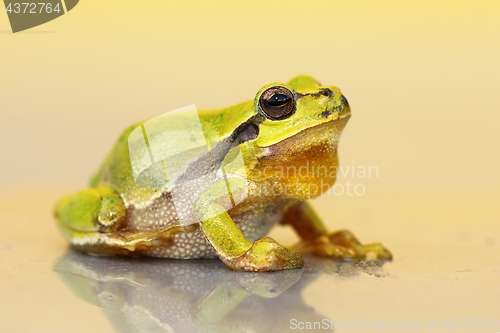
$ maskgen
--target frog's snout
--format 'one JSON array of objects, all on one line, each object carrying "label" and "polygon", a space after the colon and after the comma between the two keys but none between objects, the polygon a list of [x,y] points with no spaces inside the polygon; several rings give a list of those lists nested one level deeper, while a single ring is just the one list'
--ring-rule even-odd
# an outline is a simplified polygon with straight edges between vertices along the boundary
[{"label": "frog's snout", "polygon": [[326,110],[322,112],[321,117],[326,118],[333,116],[338,119],[338,118],[342,119],[350,116],[351,113],[349,104],[347,98],[337,89],[330,89],[326,88],[322,93],[325,96],[331,96],[331,99],[326,107]]},{"label": "frog's snout", "polygon": [[350,106],[346,97],[342,94],[340,97],[342,111],[341,109],[340,113],[340,117],[348,117],[351,115],[351,111]]},{"label": "frog's snout", "polygon": [[345,108],[349,108],[350,109],[348,101],[344,95],[342,94],[340,98],[341,102],[342,102],[342,106]]}]

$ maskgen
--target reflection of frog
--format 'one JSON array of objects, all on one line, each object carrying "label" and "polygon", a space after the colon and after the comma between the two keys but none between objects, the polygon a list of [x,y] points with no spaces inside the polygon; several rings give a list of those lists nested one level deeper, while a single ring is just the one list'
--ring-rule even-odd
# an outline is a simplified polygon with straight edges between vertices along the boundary
[{"label": "reflection of frog", "polygon": [[[217,195],[218,190],[212,185],[195,200],[193,208],[199,223],[186,226],[177,222],[171,193],[166,190],[142,188],[136,185],[132,172],[127,139],[135,126],[125,131],[91,182],[92,188],[62,199],[56,207],[56,216],[64,235],[75,249],[89,252],[128,255],[142,255],[175,258],[200,258],[217,256],[232,269],[254,271],[269,271],[301,267],[303,262],[300,252],[332,257],[337,259],[364,258],[368,252],[375,253],[379,259],[391,259],[391,253],[378,243],[363,246],[348,230],[330,233],[304,200],[322,195],[335,181],[338,163],[337,145],[341,132],[350,116],[350,109],[347,101],[338,88],[321,85],[310,76],[298,76],[287,84],[275,83],[264,86],[254,99],[225,109],[199,112],[200,121],[208,141],[213,143],[211,162],[221,165],[236,147],[245,155],[245,167],[230,172],[241,177],[231,179],[227,185],[245,190],[245,199],[229,211]],[[292,250],[284,247],[265,235],[278,222],[291,225],[303,240]],[[184,142],[164,142],[165,150],[174,145],[182,146]],[[196,170],[197,159],[187,170]],[[182,180],[193,176],[187,174],[176,186],[183,186]],[[192,193],[186,182],[184,186],[187,194]]]},{"label": "reflection of frog", "polygon": [[[231,272],[218,260],[199,260],[181,261],[177,260],[102,258],[73,253],[69,253],[55,265],[55,269],[71,289],[85,301],[103,308],[117,330],[121,332],[233,332],[237,331],[254,332],[282,332],[291,331],[291,319],[296,319],[303,322],[335,322],[335,318],[329,318],[315,311],[313,307],[305,304],[301,294],[304,288],[314,283],[321,274],[327,274],[336,279],[352,278],[363,272],[377,276],[385,275],[380,266],[362,266],[351,263],[340,263],[328,260],[308,258],[307,270],[291,270],[262,274],[250,272]],[[345,305],[332,302],[332,309]],[[321,329],[322,333],[333,330]]]}]

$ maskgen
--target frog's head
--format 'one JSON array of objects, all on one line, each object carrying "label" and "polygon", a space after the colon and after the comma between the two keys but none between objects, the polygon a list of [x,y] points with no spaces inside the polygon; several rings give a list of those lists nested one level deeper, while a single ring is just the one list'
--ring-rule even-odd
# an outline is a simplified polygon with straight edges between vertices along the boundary
[{"label": "frog's head", "polygon": [[350,115],[350,108],[346,99],[338,88],[331,86],[323,86],[310,76],[301,75],[294,78],[287,84],[281,83],[274,83],[266,85],[259,90],[253,102],[253,124],[250,128],[251,137],[246,144],[241,146],[254,161],[252,169],[257,171],[251,176],[269,179],[274,183],[280,183],[293,188],[295,194],[290,196],[303,199],[318,196],[327,190],[335,181],[338,165],[337,146],[340,135]]},{"label": "frog's head", "polygon": [[[255,110],[262,115],[264,120],[259,124],[259,135],[255,143],[262,147],[267,147],[279,145],[285,140],[305,131],[316,136],[321,135],[322,131],[316,132],[316,126],[327,125],[335,126],[340,132],[350,116],[350,108],[346,99],[338,88],[331,86],[321,86],[313,77],[303,75],[293,78],[288,84],[278,83],[268,84],[259,90],[254,101]],[[295,147],[286,147],[290,149]]]}]

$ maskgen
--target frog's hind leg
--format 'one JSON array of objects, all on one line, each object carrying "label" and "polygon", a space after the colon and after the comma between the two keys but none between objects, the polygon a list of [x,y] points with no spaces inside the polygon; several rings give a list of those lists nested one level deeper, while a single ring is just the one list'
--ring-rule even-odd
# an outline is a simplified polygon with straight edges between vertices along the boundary
[{"label": "frog's hind leg", "polygon": [[372,253],[376,254],[378,259],[385,260],[392,260],[392,255],[381,243],[361,244],[357,238],[348,230],[343,230],[335,232],[329,232],[308,203],[303,201],[297,201],[297,203],[291,206],[287,211],[281,223],[284,224],[290,224],[301,237],[301,241],[293,248],[303,253],[310,253],[321,256],[332,257],[341,260],[352,259],[356,258],[365,259],[368,253]]},{"label": "frog's hind leg", "polygon": [[126,216],[126,208],[119,194],[112,187],[105,185],[100,185],[63,198],[56,204],[55,213],[60,228],[74,249],[86,252],[105,254],[115,254],[126,255],[139,254],[142,250],[152,247],[161,245],[175,233],[179,231],[179,226],[171,225],[160,230],[143,231],[131,230],[126,230],[125,226]]}]

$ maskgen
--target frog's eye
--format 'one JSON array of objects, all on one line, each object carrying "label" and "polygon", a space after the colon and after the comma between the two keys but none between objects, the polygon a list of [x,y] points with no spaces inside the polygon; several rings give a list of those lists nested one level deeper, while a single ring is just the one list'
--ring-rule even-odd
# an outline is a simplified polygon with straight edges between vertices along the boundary
[{"label": "frog's eye", "polygon": [[295,108],[295,104],[293,95],[290,90],[284,87],[272,87],[267,90],[261,95],[260,100],[260,105],[265,114],[267,118],[274,120],[281,120],[286,118],[292,115]]}]

